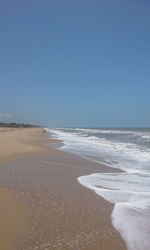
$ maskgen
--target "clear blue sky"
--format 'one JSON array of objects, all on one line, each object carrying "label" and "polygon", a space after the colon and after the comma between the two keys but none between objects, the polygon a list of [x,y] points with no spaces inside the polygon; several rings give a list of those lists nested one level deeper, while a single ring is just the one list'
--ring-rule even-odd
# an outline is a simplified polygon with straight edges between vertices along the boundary
[{"label": "clear blue sky", "polygon": [[144,0],[32,0],[0,0],[0,120],[35,123],[47,126],[64,126],[121,127],[150,127],[150,0]]}]

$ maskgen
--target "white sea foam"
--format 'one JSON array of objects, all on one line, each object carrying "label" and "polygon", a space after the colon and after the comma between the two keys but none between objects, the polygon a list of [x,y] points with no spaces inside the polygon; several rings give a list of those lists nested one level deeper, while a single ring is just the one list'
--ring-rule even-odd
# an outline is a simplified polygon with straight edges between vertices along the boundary
[{"label": "white sea foam", "polygon": [[95,191],[99,195],[110,202],[114,204],[114,208],[111,216],[113,225],[120,233],[123,239],[126,241],[127,247],[130,250],[148,250],[150,245],[150,237],[149,239],[150,231],[150,222],[149,218],[150,214],[150,175],[148,172],[147,175],[123,173],[101,174],[98,173],[86,176],[80,177],[79,176],[78,180],[81,184]]},{"label": "white sea foam", "polygon": [[150,148],[150,131],[140,130],[113,130],[83,129],[77,128],[79,129],[49,129],[46,131],[50,132],[53,137],[64,141],[64,146],[62,146],[62,150],[73,152],[89,159],[92,161],[101,162],[105,162],[110,167],[115,167],[123,170],[126,172],[110,173],[100,173],[79,177],[78,180],[84,186],[93,190],[105,199],[114,204],[114,208],[112,214],[112,222],[114,226],[120,233],[122,237],[125,241],[129,250],[146,250],[150,249],[150,218]]},{"label": "white sea foam", "polygon": [[[87,134],[75,131],[74,133],[70,132],[66,132],[65,130],[47,129],[47,131],[51,133],[54,137],[58,139],[63,140],[64,144],[62,147],[62,150],[68,151],[79,154],[85,157],[87,157],[91,160],[96,161],[94,160],[102,162],[102,158],[106,160],[110,167],[115,167],[129,172],[133,172],[137,171],[138,172],[149,169],[150,163],[150,147],[134,143],[118,141],[119,140],[111,140],[107,138],[95,136],[95,134],[91,135],[87,136],[89,129],[84,130]],[[132,133],[132,131],[129,132]]]}]

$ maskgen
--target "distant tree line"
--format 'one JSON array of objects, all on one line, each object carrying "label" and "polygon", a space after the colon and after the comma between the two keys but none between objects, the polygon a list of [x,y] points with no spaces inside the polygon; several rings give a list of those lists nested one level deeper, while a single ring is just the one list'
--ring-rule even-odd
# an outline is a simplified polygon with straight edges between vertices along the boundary
[{"label": "distant tree line", "polygon": [[19,123],[11,122],[13,123],[0,122],[0,127],[16,128],[26,128],[35,127],[39,127],[34,125],[29,124]]}]

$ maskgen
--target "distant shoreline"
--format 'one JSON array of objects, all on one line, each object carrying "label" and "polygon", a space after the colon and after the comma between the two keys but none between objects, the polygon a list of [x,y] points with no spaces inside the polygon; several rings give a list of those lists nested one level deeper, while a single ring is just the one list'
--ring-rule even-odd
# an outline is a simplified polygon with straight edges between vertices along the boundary
[{"label": "distant shoreline", "polygon": [[18,123],[13,122],[9,123],[4,122],[0,122],[0,127],[9,128],[27,128],[34,127],[38,127],[40,126],[30,124]]}]

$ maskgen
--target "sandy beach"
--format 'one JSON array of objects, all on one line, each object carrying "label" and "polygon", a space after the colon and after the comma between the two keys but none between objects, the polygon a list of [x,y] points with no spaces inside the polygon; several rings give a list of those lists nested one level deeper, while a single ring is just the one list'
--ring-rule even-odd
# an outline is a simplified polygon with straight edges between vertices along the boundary
[{"label": "sandy beach", "polygon": [[0,156],[0,204],[0,230],[4,235],[0,241],[0,250],[59,250],[77,250],[81,249],[90,250],[126,250],[125,244],[116,230],[112,226],[110,216],[113,206],[88,189],[80,185],[77,180],[77,177],[95,172],[108,172],[109,168],[80,158],[71,154],[65,153],[54,148],[54,140],[48,139],[41,128],[31,128],[27,129],[0,129],[0,136],[1,145]]},{"label": "sandy beach", "polygon": [[45,154],[53,153],[54,150],[47,147],[47,142],[48,144],[50,140],[45,136],[43,135],[44,131],[40,128],[0,128],[0,140],[1,144],[0,153],[0,163],[10,161],[10,160],[21,159],[25,157],[28,157],[36,154],[40,154],[47,153]]}]

